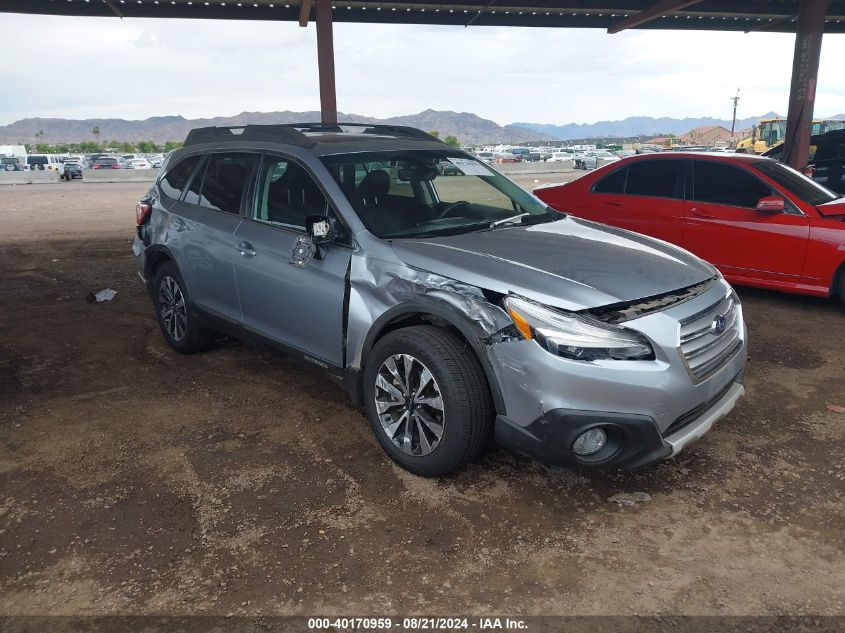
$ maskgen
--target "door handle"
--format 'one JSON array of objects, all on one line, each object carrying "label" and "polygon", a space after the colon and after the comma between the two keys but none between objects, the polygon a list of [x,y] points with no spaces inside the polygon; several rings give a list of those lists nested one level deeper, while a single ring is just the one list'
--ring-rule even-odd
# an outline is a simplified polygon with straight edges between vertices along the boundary
[{"label": "door handle", "polygon": [[704,218],[712,218],[716,217],[713,214],[705,212],[695,207],[691,207],[690,212],[694,215]]},{"label": "door handle", "polygon": [[624,203],[619,199],[610,199],[605,202],[609,206],[615,206],[622,207]]},{"label": "door handle", "polygon": [[248,257],[256,257],[256,252],[253,246],[249,242],[243,241],[238,244],[237,247],[239,251],[241,256]]}]

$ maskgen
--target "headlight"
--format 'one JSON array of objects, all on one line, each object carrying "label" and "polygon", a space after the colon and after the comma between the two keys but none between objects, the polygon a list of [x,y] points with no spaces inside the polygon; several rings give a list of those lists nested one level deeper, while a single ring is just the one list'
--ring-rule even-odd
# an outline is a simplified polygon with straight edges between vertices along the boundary
[{"label": "headlight", "polygon": [[606,324],[574,314],[566,314],[514,296],[510,296],[505,299],[505,306],[515,326],[524,338],[533,340],[553,354],[566,358],[585,361],[602,360],[654,360],[654,352],[648,341],[641,335],[629,329]]}]

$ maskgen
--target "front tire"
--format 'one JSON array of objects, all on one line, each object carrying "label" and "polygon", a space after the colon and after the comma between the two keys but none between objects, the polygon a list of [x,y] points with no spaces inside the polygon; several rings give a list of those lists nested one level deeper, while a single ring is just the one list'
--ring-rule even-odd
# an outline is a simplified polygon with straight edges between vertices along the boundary
[{"label": "front tire", "polygon": [[196,353],[208,349],[213,344],[213,331],[199,327],[184,281],[177,267],[172,262],[166,262],[157,269],[153,282],[153,298],[160,327],[169,345],[178,352],[184,354]]},{"label": "front tire", "polygon": [[458,469],[480,456],[487,445],[493,428],[494,410],[489,388],[482,368],[467,342],[446,330],[431,326],[416,326],[390,332],[378,341],[368,356],[364,373],[364,393],[368,418],[376,438],[390,458],[410,472],[427,477],[439,477]]}]

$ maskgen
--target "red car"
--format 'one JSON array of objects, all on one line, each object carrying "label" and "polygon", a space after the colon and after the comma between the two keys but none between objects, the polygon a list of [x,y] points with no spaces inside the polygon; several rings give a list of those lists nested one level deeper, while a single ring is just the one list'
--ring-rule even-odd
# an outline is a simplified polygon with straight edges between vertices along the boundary
[{"label": "red car", "polygon": [[773,160],[757,156],[673,152],[633,156],[605,166],[570,183],[538,188],[533,192],[555,210],[652,236],[678,245],[713,263],[731,283],[827,297],[837,294],[845,305],[845,200],[805,176]]}]

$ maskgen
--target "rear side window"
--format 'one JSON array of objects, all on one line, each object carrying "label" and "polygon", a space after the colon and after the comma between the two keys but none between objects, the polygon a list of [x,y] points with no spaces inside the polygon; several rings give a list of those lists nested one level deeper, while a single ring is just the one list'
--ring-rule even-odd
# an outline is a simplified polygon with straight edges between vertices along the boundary
[{"label": "rear side window", "polygon": [[[197,155],[188,157],[179,162],[169,169],[165,175],[160,179],[159,184],[160,188],[165,195],[171,199],[178,200],[181,196],[183,190],[201,157]],[[101,158],[98,162],[102,162]]]},{"label": "rear side window", "polygon": [[683,163],[678,160],[669,160],[661,159],[635,162],[629,165],[625,190],[626,195],[637,195],[654,197],[673,198],[678,197],[677,193],[678,177]]},{"label": "rear side window", "polygon": [[693,182],[694,196],[695,201],[742,207],[754,208],[761,197],[772,195],[770,187],[751,174],[739,168],[714,161],[694,161],[693,168]]},{"label": "rear side window", "polygon": [[209,159],[203,180],[199,204],[204,207],[233,214],[239,214],[243,193],[246,188],[257,155],[249,153],[222,153],[212,155]]},{"label": "rear side window", "polygon": [[623,168],[612,172],[598,181],[594,187],[593,191],[597,193],[611,193],[620,194],[624,193],[627,170],[627,168]]}]

